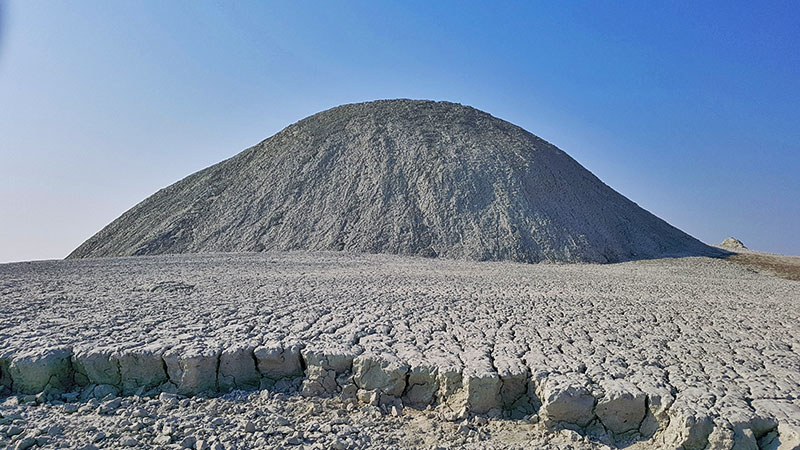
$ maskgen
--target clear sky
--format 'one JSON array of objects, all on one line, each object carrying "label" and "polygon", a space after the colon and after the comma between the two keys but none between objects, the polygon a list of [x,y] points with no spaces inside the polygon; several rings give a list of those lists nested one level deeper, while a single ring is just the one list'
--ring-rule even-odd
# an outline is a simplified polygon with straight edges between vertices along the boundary
[{"label": "clear sky", "polygon": [[147,196],[197,170],[231,156],[304,117],[339,104],[398,97],[446,100],[471,105],[518,125],[559,146],[612,187],[655,214],[705,242],[718,242],[732,234],[753,249],[800,255],[800,2],[496,2],[384,1],[338,2],[86,1],[0,1],[0,262],[62,257],[115,218]]}]

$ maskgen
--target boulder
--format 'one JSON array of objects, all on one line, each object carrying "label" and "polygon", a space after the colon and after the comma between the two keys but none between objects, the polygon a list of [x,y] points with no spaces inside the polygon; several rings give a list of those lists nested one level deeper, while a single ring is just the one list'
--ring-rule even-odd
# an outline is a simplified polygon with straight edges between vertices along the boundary
[{"label": "boulder", "polygon": [[178,395],[192,395],[203,392],[212,392],[217,391],[217,367],[220,354],[219,350],[199,344],[182,346],[168,350],[162,357],[166,365],[170,382],[176,386]]},{"label": "boulder", "polygon": [[360,355],[353,360],[353,364],[354,382],[360,389],[377,391],[383,394],[399,397],[404,391],[406,384],[406,375],[410,367],[393,355],[389,354],[374,354],[366,353]]},{"label": "boulder", "polygon": [[66,348],[46,348],[44,349],[37,349],[15,355],[10,362],[8,370],[15,391],[26,394],[35,394],[41,392],[47,388],[62,392],[73,384],[73,374],[71,364],[71,350]]},{"label": "boulder", "polygon": [[606,428],[616,434],[620,434],[638,429],[646,414],[646,395],[632,383],[624,380],[601,380],[600,385],[604,391],[604,396],[598,400],[595,410],[595,414]]}]

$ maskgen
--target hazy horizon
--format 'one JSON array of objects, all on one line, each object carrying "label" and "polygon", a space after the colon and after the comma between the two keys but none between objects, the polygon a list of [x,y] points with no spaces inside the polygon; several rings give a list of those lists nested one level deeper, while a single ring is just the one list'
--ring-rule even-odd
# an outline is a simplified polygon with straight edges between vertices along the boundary
[{"label": "hazy horizon", "polygon": [[757,8],[744,3],[661,5],[631,3],[624,5],[481,6],[456,3],[347,3],[346,7],[319,2],[273,6],[259,3],[151,2],[111,3],[0,2],[0,262],[61,258],[139,201],[185,176],[240,152],[303,118],[340,104],[391,98],[444,100],[470,105],[515,124],[555,144],[614,189],[662,219],[705,242],[715,244],[732,235],[752,249],[800,256],[800,126],[800,55],[799,6],[790,2]]}]

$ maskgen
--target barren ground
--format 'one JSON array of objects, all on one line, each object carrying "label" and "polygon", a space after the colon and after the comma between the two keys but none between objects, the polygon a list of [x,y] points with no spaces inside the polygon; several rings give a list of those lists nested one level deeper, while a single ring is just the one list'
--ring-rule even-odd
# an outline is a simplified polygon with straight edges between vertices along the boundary
[{"label": "barren ground", "polygon": [[758,271],[765,271],[785,279],[796,281],[800,281],[800,257],[787,256],[747,251],[740,251],[727,257],[728,260],[736,262],[752,268]]},{"label": "barren ground", "polygon": [[661,259],[609,265],[482,263],[376,255],[301,252],[170,256],[37,262],[0,265],[0,375],[6,397],[0,406],[0,446],[78,447],[92,444],[99,448],[142,447],[244,448],[299,445],[321,448],[436,446],[486,448],[572,447],[697,448],[794,448],[800,444],[800,283],[775,277],[762,269],[783,273],[788,263],[764,262],[764,256],[731,257],[732,261],[704,258]]}]

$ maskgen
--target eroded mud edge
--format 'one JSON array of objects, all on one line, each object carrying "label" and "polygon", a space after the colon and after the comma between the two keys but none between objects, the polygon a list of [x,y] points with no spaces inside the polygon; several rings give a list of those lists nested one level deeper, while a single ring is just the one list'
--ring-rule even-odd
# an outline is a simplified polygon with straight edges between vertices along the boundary
[{"label": "eroded mud edge", "polygon": [[552,371],[533,360],[486,361],[486,365],[432,365],[403,360],[390,353],[365,352],[358,346],[274,342],[261,345],[238,344],[225,348],[184,345],[173,349],[154,344],[129,349],[70,347],[38,349],[22,353],[0,355],[0,394],[40,394],[53,399],[68,391],[77,391],[87,399],[102,393],[149,396],[164,392],[190,396],[203,393],[266,389],[286,379],[302,378],[302,394],[308,396],[341,396],[388,409],[435,409],[446,420],[457,420],[473,415],[542,421],[547,427],[566,428],[594,436],[604,435],[621,444],[647,440],[656,446],[691,449],[714,448],[792,449],[800,447],[800,409],[794,399],[720,399],[698,387],[679,392],[661,380],[634,383],[623,379],[607,379],[594,383],[580,369],[568,373]]}]

